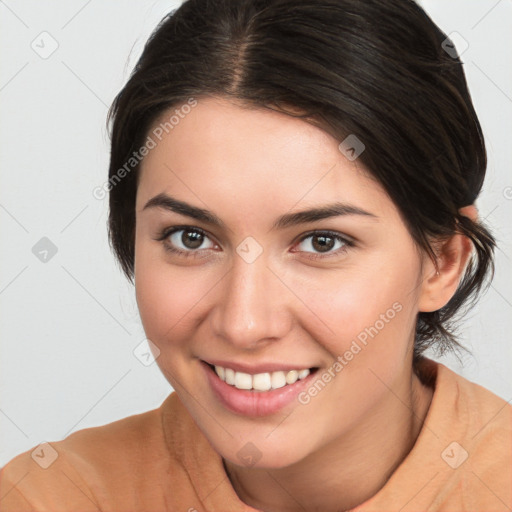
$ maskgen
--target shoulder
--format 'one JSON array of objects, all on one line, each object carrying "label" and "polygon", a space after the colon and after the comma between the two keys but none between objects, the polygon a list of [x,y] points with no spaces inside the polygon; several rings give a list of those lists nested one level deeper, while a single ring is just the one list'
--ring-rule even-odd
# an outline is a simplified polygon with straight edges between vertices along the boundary
[{"label": "shoulder", "polygon": [[452,370],[443,364],[424,357],[419,368],[421,380],[434,388],[434,398],[432,404],[433,413],[436,422],[454,425],[456,423],[464,425],[464,430],[473,437],[500,429],[508,430],[512,429],[512,406],[510,402],[505,400],[483,386],[473,382]]},{"label": "shoulder", "polygon": [[164,463],[162,456],[163,438],[160,408],[127,417],[105,425],[80,430],[59,441],[42,443],[15,457],[0,470],[0,507],[2,511],[23,511],[36,509],[58,511],[71,509],[86,511],[100,509],[100,503],[112,493],[126,490],[134,482],[140,479],[141,473],[145,471],[150,460],[153,468]]},{"label": "shoulder", "polygon": [[420,433],[412,450],[379,495],[375,502],[383,507],[398,496],[402,496],[402,489],[411,488],[415,490],[415,496],[405,508],[401,503],[402,510],[423,510],[449,512],[473,511],[500,512],[510,511],[512,503],[512,405],[484,387],[471,381],[439,362],[424,358],[417,364],[417,371],[423,383],[433,388],[432,400]]},{"label": "shoulder", "polygon": [[465,506],[472,507],[476,510],[504,510],[512,504],[512,405],[488,389],[467,379],[439,364],[440,406],[436,425],[442,426],[443,414],[448,428],[443,440],[446,445],[440,455],[452,477],[446,480],[452,482],[459,481],[458,488]]},{"label": "shoulder", "polygon": [[503,399],[488,389],[457,374],[443,366],[442,370],[446,373],[450,372],[449,380],[451,381],[453,389],[456,393],[454,402],[461,421],[465,421],[467,425],[468,434],[475,440],[494,434],[500,431],[505,432],[512,432],[512,406],[510,402]]}]

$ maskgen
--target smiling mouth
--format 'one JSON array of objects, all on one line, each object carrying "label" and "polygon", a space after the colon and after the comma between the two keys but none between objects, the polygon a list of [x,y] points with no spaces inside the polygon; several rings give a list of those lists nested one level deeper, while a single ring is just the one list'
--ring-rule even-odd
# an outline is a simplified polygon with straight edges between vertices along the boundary
[{"label": "smiling mouth", "polygon": [[204,361],[216,374],[220,380],[233,387],[242,390],[261,392],[269,391],[292,385],[298,381],[304,379],[318,370],[318,367],[307,368],[294,370],[267,372],[252,374],[236,371],[230,368],[210,364]]}]

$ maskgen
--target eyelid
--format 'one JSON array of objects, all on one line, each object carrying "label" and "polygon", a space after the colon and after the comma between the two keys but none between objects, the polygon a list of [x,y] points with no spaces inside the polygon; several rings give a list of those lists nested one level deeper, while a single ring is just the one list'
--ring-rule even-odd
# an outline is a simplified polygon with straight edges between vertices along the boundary
[{"label": "eyelid", "polygon": [[316,229],[300,235],[300,237],[294,246],[298,245],[307,239],[316,236],[328,235],[327,236],[343,243],[343,246],[335,250],[323,253],[319,252],[297,251],[291,251],[294,252],[303,252],[308,255],[306,258],[312,260],[318,260],[334,258],[338,257],[345,253],[349,249],[355,246],[355,240],[349,236],[339,232],[327,229]]},{"label": "eyelid", "polygon": [[[304,251],[291,251],[294,252],[304,252],[309,255],[307,259],[318,259],[335,257],[339,255],[355,245],[355,239],[343,233],[327,229],[314,229],[300,235],[293,243],[294,247],[305,240],[314,236],[326,235],[337,240],[343,242],[344,246],[332,252],[319,253]],[[197,226],[185,225],[175,225],[162,230],[155,240],[159,241],[164,243],[164,248],[168,251],[188,257],[194,257],[212,248],[202,249],[192,249],[188,250],[178,249],[165,243],[166,239],[176,232],[188,230],[197,232],[210,239],[216,245],[220,245],[216,242],[215,237],[210,235],[207,231]]]},{"label": "eyelid", "polygon": [[161,241],[167,238],[174,233],[178,231],[187,230],[196,231],[200,233],[209,238],[213,238],[208,232],[201,228],[195,226],[187,225],[175,225],[170,227],[162,229],[156,239],[156,240]]},{"label": "eyelid", "polygon": [[344,233],[340,232],[330,229],[314,229],[304,233],[302,233],[296,241],[300,242],[309,237],[313,235],[328,235],[334,237],[340,238],[348,244],[355,244],[356,240],[352,237]]},{"label": "eyelid", "polygon": [[197,232],[201,234],[205,237],[211,240],[213,244],[217,246],[219,245],[215,238],[211,235],[205,230],[201,228],[195,226],[187,225],[175,225],[161,230],[159,235],[155,239],[156,241],[163,242],[165,248],[171,251],[176,253],[187,254],[192,254],[199,253],[203,251],[209,249],[194,249],[186,250],[173,248],[172,250],[169,245],[164,242],[172,235],[177,232],[184,231],[193,231]]}]

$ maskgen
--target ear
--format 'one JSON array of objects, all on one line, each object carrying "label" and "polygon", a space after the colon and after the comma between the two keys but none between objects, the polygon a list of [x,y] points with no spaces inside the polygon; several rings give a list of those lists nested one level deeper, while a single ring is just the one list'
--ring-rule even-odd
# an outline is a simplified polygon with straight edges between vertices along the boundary
[{"label": "ear", "polygon": [[[439,310],[446,305],[455,293],[473,251],[473,244],[466,236],[457,233],[445,240],[433,245],[437,256],[438,271],[428,255],[424,259],[422,283],[418,306],[419,312],[431,312]],[[460,213],[476,221],[478,217],[478,212],[475,205],[470,205],[459,210]]]}]

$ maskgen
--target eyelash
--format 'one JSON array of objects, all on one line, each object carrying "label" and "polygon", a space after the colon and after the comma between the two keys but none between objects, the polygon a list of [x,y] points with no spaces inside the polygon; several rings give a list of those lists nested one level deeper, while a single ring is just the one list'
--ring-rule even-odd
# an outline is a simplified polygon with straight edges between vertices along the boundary
[{"label": "eyelash", "polygon": [[[155,240],[162,242],[165,250],[171,253],[187,258],[191,257],[194,258],[199,256],[201,249],[184,251],[176,248],[170,245],[167,240],[174,233],[182,231],[187,231],[199,233],[208,238],[211,238],[205,231],[199,228],[190,226],[176,226],[171,228],[167,228],[162,231]],[[345,244],[334,252],[322,253],[308,253],[307,258],[314,260],[328,258],[342,254],[355,245],[353,241],[335,232],[327,230],[316,230],[304,234],[297,243],[298,244],[309,238],[316,236],[327,236]]]}]

